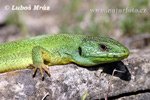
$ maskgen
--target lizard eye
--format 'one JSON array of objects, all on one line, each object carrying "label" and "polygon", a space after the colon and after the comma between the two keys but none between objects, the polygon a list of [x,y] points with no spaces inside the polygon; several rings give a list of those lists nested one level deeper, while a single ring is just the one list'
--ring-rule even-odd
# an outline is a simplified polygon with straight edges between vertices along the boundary
[{"label": "lizard eye", "polygon": [[80,57],[82,54],[82,50],[80,46],[78,49],[78,50]]},{"label": "lizard eye", "polygon": [[104,51],[108,48],[105,46],[106,45],[101,44],[100,45],[100,49]]}]

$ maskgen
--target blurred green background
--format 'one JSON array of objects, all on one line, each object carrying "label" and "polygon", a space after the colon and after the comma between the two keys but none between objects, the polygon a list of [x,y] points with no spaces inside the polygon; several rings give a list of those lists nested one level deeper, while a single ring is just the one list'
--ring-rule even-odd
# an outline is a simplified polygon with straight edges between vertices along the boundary
[{"label": "blurred green background", "polygon": [[[1,7],[1,12],[0,10],[1,15],[0,22],[0,34],[4,33],[1,33],[1,29],[7,26],[13,26],[16,30],[16,34],[18,34],[24,37],[29,36],[31,36],[43,34],[54,34],[59,33],[64,34],[81,34],[97,36],[97,37],[102,36],[108,36],[112,37],[116,39],[119,39],[123,37],[128,37],[133,36],[139,34],[150,33],[150,4],[149,0],[121,0],[123,1],[115,0],[81,0],[64,0],[58,1],[60,0],[38,0],[34,1],[30,0],[21,1],[15,0],[8,0],[4,1],[0,1]],[[10,10],[12,9],[6,10],[5,8],[6,4],[12,7],[12,5],[21,6],[19,5],[27,6],[31,5],[32,7],[35,5],[41,5],[41,6],[45,5],[50,7],[50,10],[36,10],[38,11],[30,10]],[[136,9],[140,10],[142,9],[146,9],[145,13],[138,13],[134,12],[130,13],[130,12],[126,13],[122,12],[122,13],[117,12],[113,13],[98,12],[97,13],[95,9],[105,9],[103,10],[112,9],[127,9],[125,8],[132,9]],[[6,32],[7,35],[7,28],[5,28]],[[91,11],[94,10],[93,12]]]}]

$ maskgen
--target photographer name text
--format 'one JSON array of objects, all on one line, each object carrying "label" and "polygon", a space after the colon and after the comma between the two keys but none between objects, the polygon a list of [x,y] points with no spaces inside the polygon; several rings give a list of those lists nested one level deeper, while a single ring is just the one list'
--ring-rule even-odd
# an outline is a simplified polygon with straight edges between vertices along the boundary
[{"label": "photographer name text", "polygon": [[50,10],[50,6],[44,5],[30,5],[24,6],[26,5],[10,5],[12,6],[6,5],[5,8],[7,10]]}]

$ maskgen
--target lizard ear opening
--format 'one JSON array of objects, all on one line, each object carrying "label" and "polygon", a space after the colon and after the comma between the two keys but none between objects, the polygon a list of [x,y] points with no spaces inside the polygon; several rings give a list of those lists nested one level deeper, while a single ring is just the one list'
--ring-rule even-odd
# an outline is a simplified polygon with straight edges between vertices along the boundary
[{"label": "lizard ear opening", "polygon": [[108,49],[107,48],[105,45],[101,44],[100,46],[99,44],[100,49],[104,51]]},{"label": "lizard ear opening", "polygon": [[78,50],[80,57],[82,54],[82,50],[80,46],[78,49]]}]

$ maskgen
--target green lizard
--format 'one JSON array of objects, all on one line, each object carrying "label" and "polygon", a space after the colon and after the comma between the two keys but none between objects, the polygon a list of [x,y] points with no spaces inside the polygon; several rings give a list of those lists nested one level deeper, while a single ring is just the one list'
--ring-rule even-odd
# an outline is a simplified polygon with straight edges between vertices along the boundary
[{"label": "green lizard", "polygon": [[22,69],[25,69],[29,67],[34,67],[33,74],[33,76],[36,72],[38,68],[39,69],[43,79],[44,76],[43,74],[43,70],[45,70],[50,76],[50,72],[48,66],[66,64],[71,63],[75,63],[79,65],[86,66],[92,66],[100,64],[112,62],[119,61],[129,56],[129,50],[124,46],[118,42],[110,38],[105,37],[101,37],[99,38],[90,36],[80,35],[75,35],[59,34],[57,35],[44,35],[30,38],[26,39],[18,40],[17,41],[0,44],[0,73],[5,72]]}]

